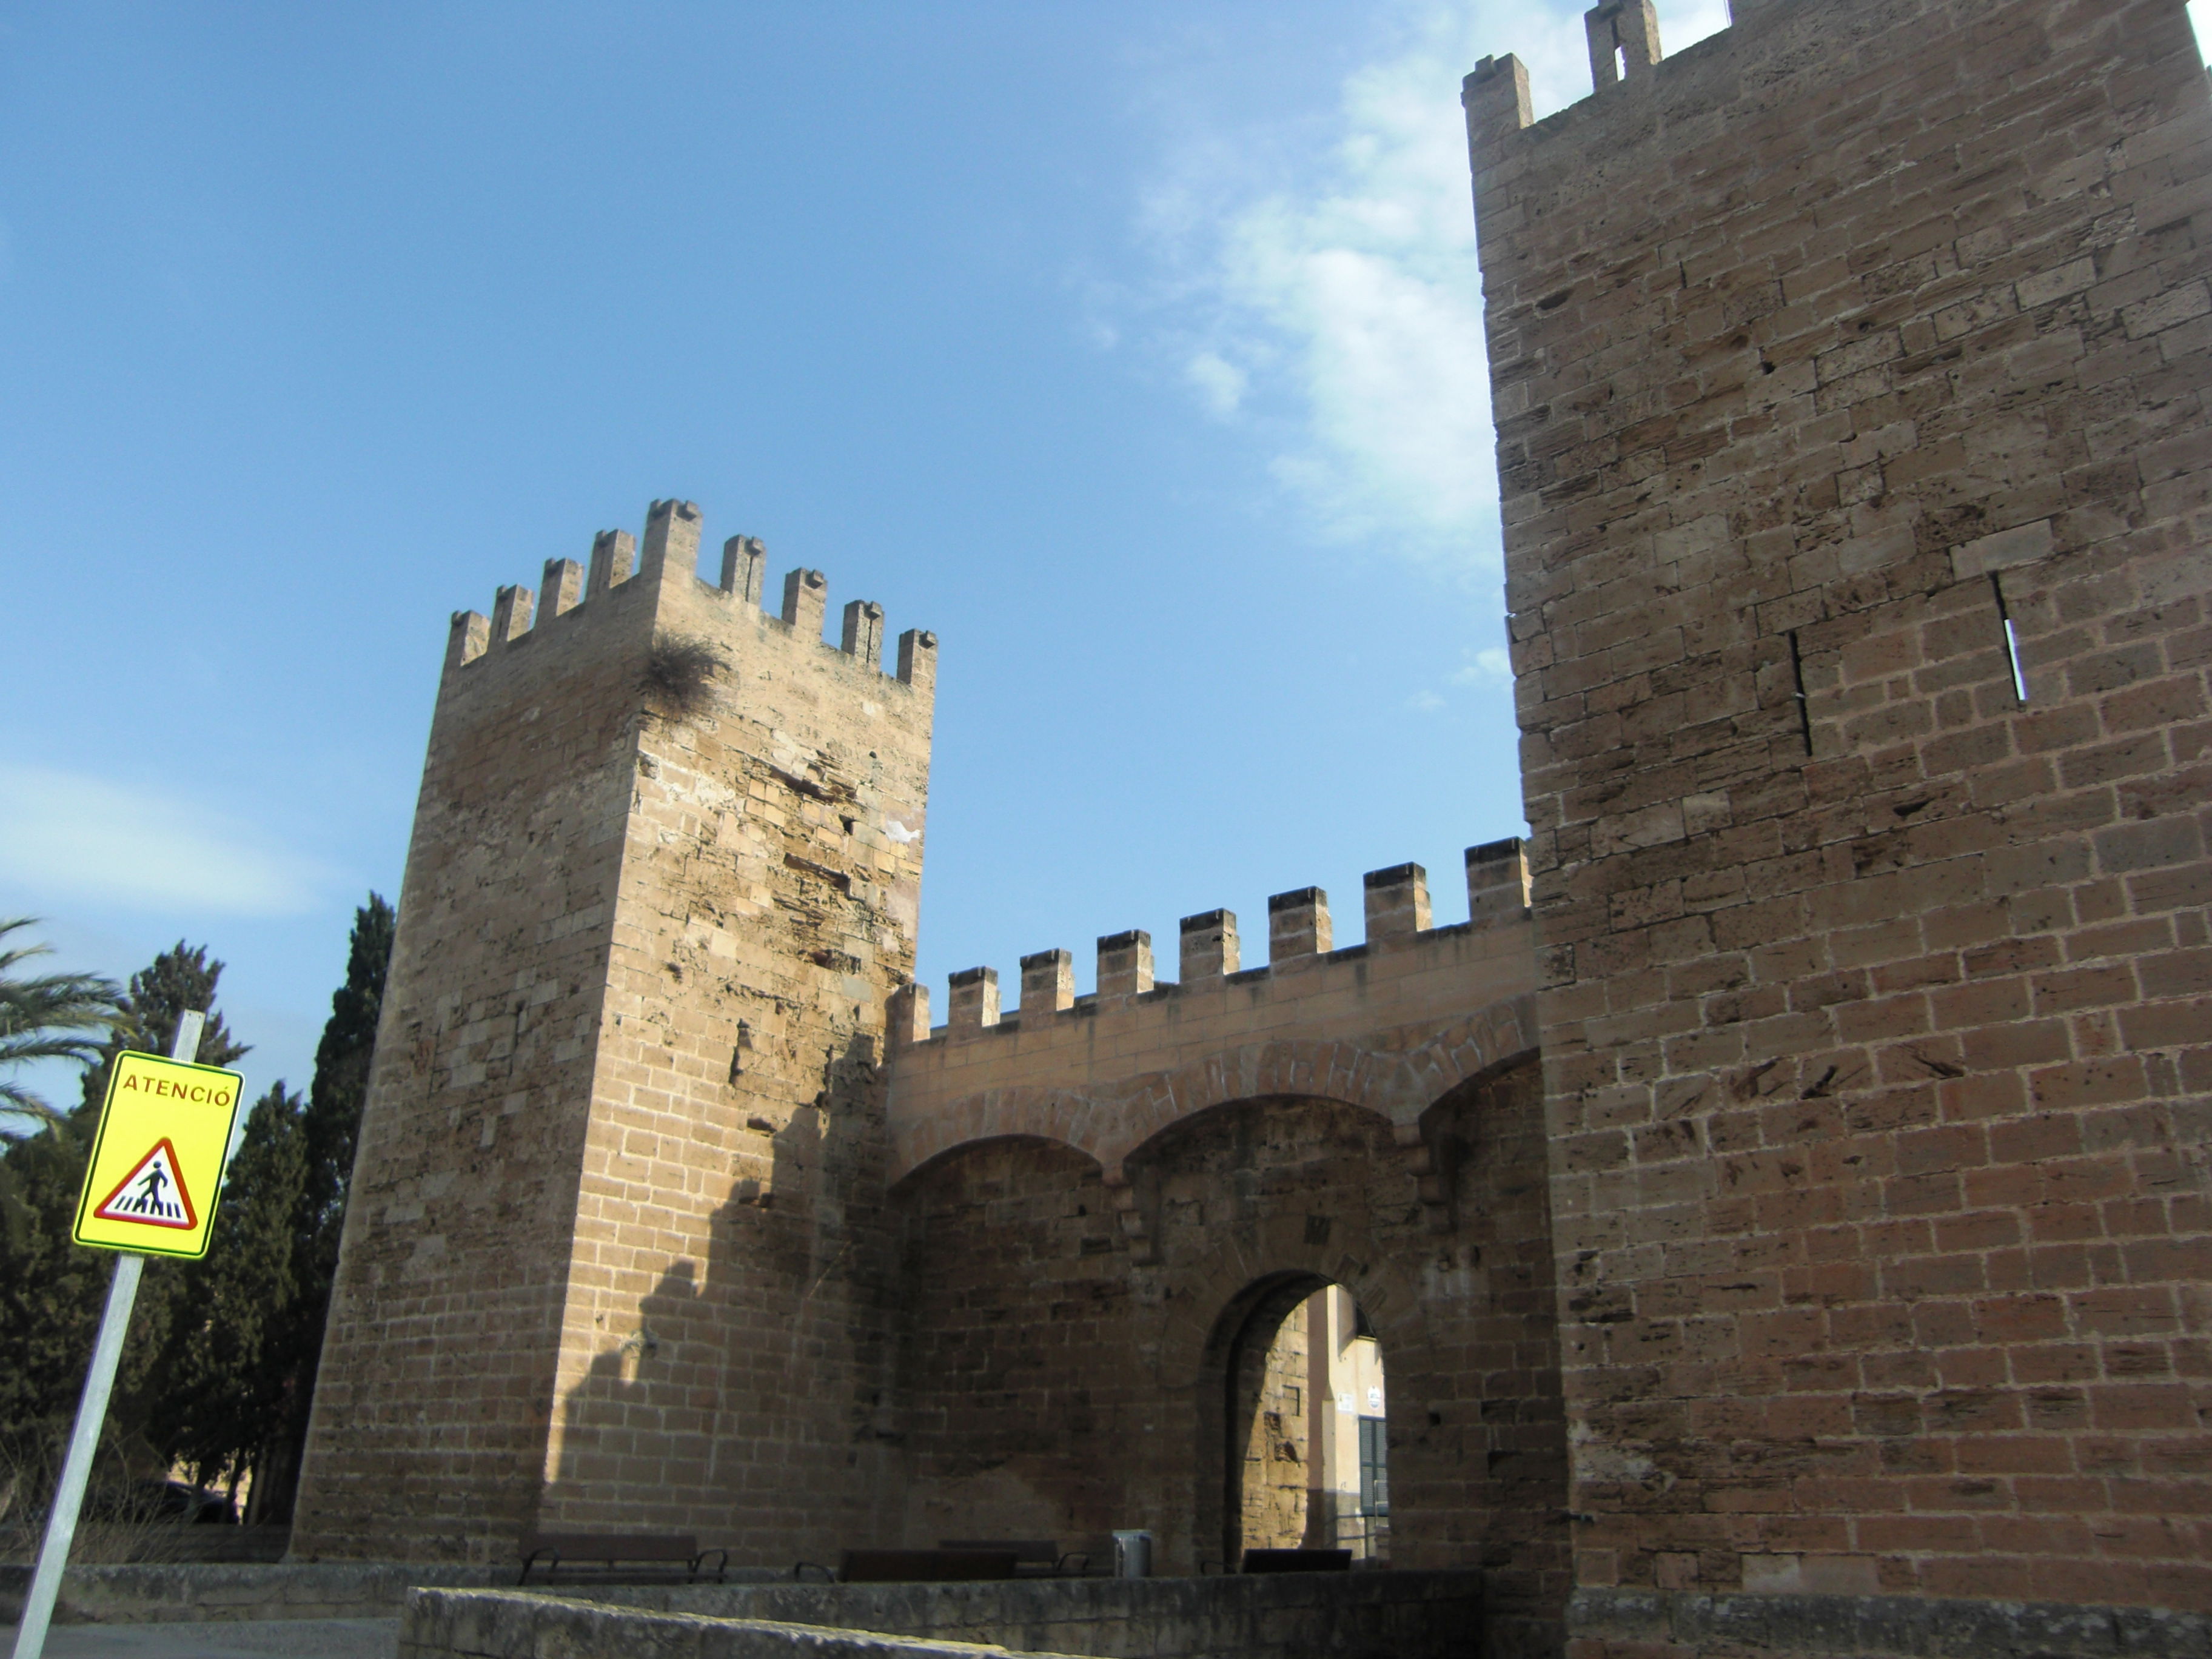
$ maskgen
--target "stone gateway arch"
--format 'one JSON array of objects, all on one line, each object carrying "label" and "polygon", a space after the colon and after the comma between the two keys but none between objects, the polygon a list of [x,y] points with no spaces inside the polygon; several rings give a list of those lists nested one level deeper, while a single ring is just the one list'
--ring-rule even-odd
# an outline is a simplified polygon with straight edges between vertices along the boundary
[{"label": "stone gateway arch", "polygon": [[1296,1386],[1252,1335],[1340,1291],[1389,1369],[1370,1450],[1388,1460],[1392,1564],[1480,1568],[1492,1653],[2039,1651],[2093,1626],[2124,1651],[2185,1652],[2212,1617],[2211,1510],[2212,697],[2212,98],[2181,0],[1734,0],[1732,27],[1671,58],[1647,0],[1607,0],[1587,15],[1594,93],[1539,123],[1515,58],[1485,58],[1462,88],[1480,251],[1528,837],[1470,850],[1464,915],[1410,865],[1366,878],[1362,940],[1339,947],[1326,893],[1278,894],[1248,969],[1235,915],[1185,918],[1170,980],[1141,932],[1099,939],[1096,994],[1077,998],[1068,951],[1024,957],[1010,1009],[991,968],[954,975],[942,1026],[914,980],[938,641],[855,600],[829,644],[823,574],[796,569],[765,609],[766,550],[738,536],[702,581],[698,508],[676,501],[453,623],[430,740],[295,1524],[301,1555],[503,1561],[537,1529],[685,1528],[760,1566],[951,1537],[1047,1537],[1103,1555],[1113,1528],[1150,1528],[1165,1572],[1231,1566],[1245,1419]]}]

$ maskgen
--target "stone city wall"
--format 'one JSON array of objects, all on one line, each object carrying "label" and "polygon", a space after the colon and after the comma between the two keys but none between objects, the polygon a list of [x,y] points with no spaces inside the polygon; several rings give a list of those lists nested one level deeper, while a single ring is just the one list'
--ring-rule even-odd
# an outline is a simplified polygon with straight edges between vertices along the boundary
[{"label": "stone city wall", "polygon": [[[422,1587],[477,1588],[513,1582],[514,1571],[447,1564],[401,1564],[379,1561],[216,1563],[71,1564],[62,1577],[53,1615],[56,1625],[119,1625],[388,1619],[400,1615],[410,1589]],[[17,1621],[33,1570],[28,1565],[0,1564],[0,1625]]]},{"label": "stone city wall", "polygon": [[[1349,1659],[1440,1659],[1465,1653],[1483,1608],[1480,1575],[1462,1571],[1284,1575],[1250,1578],[1042,1580],[939,1584],[697,1586],[593,1591],[586,1601],[528,1593],[425,1591],[410,1599],[401,1636],[402,1659],[521,1659],[553,1650],[580,1659],[649,1651],[667,1655],[886,1654],[1004,1651],[1004,1648],[939,1647],[940,1644],[1002,1644],[1022,1653],[1079,1654],[1115,1659],[1209,1656],[1209,1659],[1301,1659],[1323,1652]],[[846,1633],[884,1646],[848,1650],[834,1644]]]},{"label": "stone city wall", "polygon": [[887,1362],[878,1060],[886,997],[911,975],[926,803],[935,637],[903,636],[896,678],[883,672],[880,609],[848,605],[842,649],[822,641],[825,586],[819,572],[792,572],[780,619],[760,610],[764,550],[748,538],[727,543],[719,587],[697,580],[698,509],[655,502],[635,573],[627,533],[602,533],[587,573],[571,561],[548,564],[542,607],[527,589],[502,589],[492,617],[457,616],[435,713],[318,1395],[294,1548],[296,1556],[508,1560],[532,1527],[684,1527],[777,1561],[863,1531],[884,1471],[864,1431]]},{"label": "stone city wall", "polygon": [[[2212,100],[2181,0],[1736,0],[1735,27],[1662,60],[1650,5],[1612,0],[1589,15],[1596,94],[1532,125],[1521,65],[1486,59],[1467,84],[1532,860],[1581,1617],[1610,1595],[1912,1595],[2212,1609],[2208,1091],[2212,1091],[2207,663],[2212,659],[2206,393],[2212,386]],[[1719,1638],[1589,1637],[1584,1653],[1736,1652]]]},{"label": "stone city wall", "polygon": [[893,1207],[902,1230],[902,1328],[894,1430],[905,1453],[905,1538],[1046,1537],[1102,1557],[1114,1528],[1150,1528],[1165,1571],[1210,1571],[1240,1559],[1245,1538],[1240,1466],[1256,1425],[1227,1420],[1235,1356],[1267,1340],[1305,1297],[1331,1282],[1350,1290],[1376,1326],[1389,1376],[1392,1558],[1402,1565],[1488,1565],[1493,1613],[1510,1617],[1563,1602],[1566,1587],[1545,1158],[1534,1085],[1531,958],[1521,844],[1508,841],[1469,852],[1470,921],[1434,927],[1424,872],[1405,865],[1366,878],[1366,942],[1338,951],[1326,896],[1309,888],[1271,901],[1268,966],[1244,970],[1234,916],[1211,911],[1182,923],[1178,981],[1155,981],[1147,937],[1101,939],[1097,995],[1076,999],[1067,951],[1024,957],[1018,1012],[1001,1015],[991,969],[955,975],[949,1024],[932,1033],[918,987],[896,1007],[889,1087]]},{"label": "stone city wall", "polygon": [[1337,950],[1327,893],[1307,888],[1271,898],[1267,965],[1244,969],[1236,915],[1213,910],[1182,921],[1178,980],[1156,981],[1150,935],[1137,931],[1099,939],[1097,994],[1076,998],[1070,952],[1059,949],[1024,957],[1018,1009],[1001,1014],[996,969],[977,967],[953,975],[948,1024],[932,1030],[926,988],[909,988],[893,1008],[890,1109],[892,1181],[967,1142],[1015,1133],[1060,1140],[1091,1156],[1117,1187],[1128,1156],[1181,1119],[1223,1103],[1267,1095],[1306,1093],[1348,1102],[1376,1113],[1415,1145],[1420,1114],[1456,1084],[1533,1052],[1534,972],[1522,845],[1512,839],[1468,851],[1468,922],[1433,927],[1425,872],[1409,863],[1365,878],[1365,942]]},{"label": "stone city wall", "polygon": [[916,1172],[892,1194],[905,1243],[897,1414],[890,1422],[905,1453],[906,1542],[967,1537],[1047,1537],[1103,1560],[1115,1528],[1150,1528],[1162,1571],[1216,1571],[1242,1556],[1238,1476],[1253,1425],[1231,1419],[1234,1359],[1327,1284],[1349,1290],[1374,1327],[1387,1376],[1391,1559],[1398,1566],[1483,1565],[1497,1618],[1555,1616],[1565,1594],[1564,1431],[1559,1395],[1543,1133],[1536,1067],[1526,1062],[1451,1089],[1426,1116],[1425,1144],[1405,1147],[1372,1112],[1322,1097],[1265,1096],[1187,1118],[1128,1161],[1139,1231],[1131,1230],[1094,1161],[1042,1138],[1006,1138],[969,1145]]}]

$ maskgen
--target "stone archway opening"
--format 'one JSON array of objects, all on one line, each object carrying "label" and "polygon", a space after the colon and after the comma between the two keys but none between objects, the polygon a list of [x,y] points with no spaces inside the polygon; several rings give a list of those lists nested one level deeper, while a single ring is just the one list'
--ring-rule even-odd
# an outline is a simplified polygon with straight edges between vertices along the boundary
[{"label": "stone archway opening", "polygon": [[1389,1510],[1385,1365],[1379,1338],[1352,1294],[1340,1285],[1310,1275],[1290,1275],[1263,1289],[1249,1303],[1225,1356],[1224,1562],[1233,1568],[1253,1549],[1346,1549],[1355,1565],[1382,1565],[1389,1560]]}]

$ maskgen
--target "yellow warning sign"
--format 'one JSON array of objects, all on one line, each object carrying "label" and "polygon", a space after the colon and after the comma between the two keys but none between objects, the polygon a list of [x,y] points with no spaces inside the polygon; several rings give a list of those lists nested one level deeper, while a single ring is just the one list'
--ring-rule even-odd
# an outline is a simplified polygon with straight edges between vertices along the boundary
[{"label": "yellow warning sign", "polygon": [[198,1259],[206,1253],[218,1190],[243,1085],[235,1073],[133,1052],[117,1057],[78,1208],[72,1237],[82,1245]]}]

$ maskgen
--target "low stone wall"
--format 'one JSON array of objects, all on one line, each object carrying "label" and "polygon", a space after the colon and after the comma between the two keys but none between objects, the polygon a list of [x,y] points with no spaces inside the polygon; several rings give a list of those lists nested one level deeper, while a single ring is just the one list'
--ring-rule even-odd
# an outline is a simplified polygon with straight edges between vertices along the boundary
[{"label": "low stone wall", "polygon": [[1069,1656],[1018,1654],[1002,1647],[816,1626],[623,1608],[519,1591],[423,1591],[410,1597],[398,1643],[399,1659],[530,1659],[550,1652],[567,1659],[650,1654],[656,1659],[1072,1659]]},{"label": "low stone wall", "polygon": [[1958,1659],[1961,1656],[2033,1655],[2038,1659],[2202,1659],[2212,1651],[2212,1615],[2148,1607],[1896,1596],[1791,1594],[1723,1595],[1583,1589],[1571,1598],[1568,1620],[1571,1659],[1739,1659],[1739,1656],[1852,1656],[1854,1659]]},{"label": "low stone wall", "polygon": [[[198,1563],[277,1564],[289,1553],[289,1525],[194,1524],[179,1521],[155,1522],[140,1528],[100,1528],[106,1536],[97,1539],[105,1565],[138,1565]],[[11,1571],[27,1571],[43,1545],[43,1525],[0,1526],[0,1580]],[[84,1549],[87,1528],[79,1532],[79,1550]]]},{"label": "low stone wall", "polygon": [[[677,1656],[800,1650],[713,1646],[708,1634],[722,1626],[800,1627],[938,1643],[1001,1644],[1018,1651],[1128,1659],[1188,1655],[1215,1659],[1303,1659],[1322,1652],[1340,1659],[1473,1659],[1481,1646],[1481,1574],[1472,1570],[1146,1579],[1065,1579],[935,1584],[790,1584],[612,1587],[566,1597],[534,1592],[424,1590],[410,1598],[401,1634],[404,1659],[521,1659],[550,1650],[584,1659],[644,1651]],[[639,1625],[639,1619],[680,1615],[696,1620],[695,1648],[693,1627]]]},{"label": "low stone wall", "polygon": [[[254,1620],[387,1618],[399,1615],[410,1589],[426,1585],[465,1587],[512,1582],[514,1569],[392,1563],[235,1564],[180,1563],[71,1566],[64,1574],[55,1611],[55,1622],[121,1624]],[[0,1619],[18,1618],[33,1570],[26,1565],[0,1565]]]},{"label": "low stone wall", "polygon": [[248,1526],[210,1523],[178,1526],[167,1531],[158,1553],[150,1553],[143,1559],[149,1561],[277,1565],[289,1554],[291,1529],[289,1524]]}]

